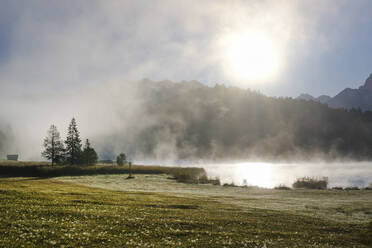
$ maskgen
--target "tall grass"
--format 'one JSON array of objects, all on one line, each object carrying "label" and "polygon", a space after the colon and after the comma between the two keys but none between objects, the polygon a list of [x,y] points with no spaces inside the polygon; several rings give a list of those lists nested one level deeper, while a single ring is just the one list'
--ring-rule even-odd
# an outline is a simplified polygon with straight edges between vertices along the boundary
[{"label": "tall grass", "polygon": [[[51,167],[51,164],[46,162],[8,162],[0,163],[0,175],[7,176],[37,177],[47,177],[70,176],[90,175],[107,174],[129,174],[129,166],[121,166],[102,164],[91,166],[60,165]],[[194,167],[190,168],[173,167],[159,166],[154,166],[132,165],[131,172],[134,174],[168,174],[178,181],[186,183],[211,183],[207,177],[206,171],[202,168],[198,168]]]},{"label": "tall grass", "polygon": [[[89,175],[102,174],[126,174],[130,172],[127,166],[100,165],[90,166],[78,166],[72,165],[55,166],[53,167],[40,164],[38,165],[21,165],[17,164],[13,165],[7,164],[9,165],[0,165],[0,175],[12,176],[37,177],[46,177],[69,176]],[[167,172],[168,168],[159,166],[132,166],[132,172],[139,174],[161,174]]]},{"label": "tall grass", "polygon": [[51,162],[43,161],[16,161],[4,160],[0,160],[0,166],[51,166]]},{"label": "tall grass", "polygon": [[274,188],[274,189],[279,190],[290,190],[291,188],[283,184],[281,184],[275,187]]}]

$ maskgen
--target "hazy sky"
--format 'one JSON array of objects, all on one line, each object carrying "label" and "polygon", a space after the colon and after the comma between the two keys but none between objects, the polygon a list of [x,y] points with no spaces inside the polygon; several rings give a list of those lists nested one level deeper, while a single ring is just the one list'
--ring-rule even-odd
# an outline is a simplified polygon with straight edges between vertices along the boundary
[{"label": "hazy sky", "polygon": [[[104,1],[12,0],[1,0],[0,5],[0,94],[45,93],[65,90],[70,91],[80,87],[102,84],[109,80],[150,78],[156,80],[168,79],[177,81],[194,79],[210,85],[222,83],[252,88],[269,95],[292,96],[305,92],[316,95],[323,94],[334,95],[344,88],[360,86],[372,71],[372,1],[364,0],[261,1],[248,0],[240,1],[171,1]],[[275,74],[256,67],[261,74],[270,73],[274,75],[256,81],[254,77],[241,77],[242,68],[256,66],[249,58],[252,50],[260,54],[270,49],[275,52]],[[236,40],[247,32],[260,43],[268,43],[274,47],[257,47],[256,43],[246,42],[250,48],[235,47],[238,51],[247,49],[237,60],[234,56],[232,63],[238,63],[239,69],[232,68],[229,53]],[[262,66],[273,63],[272,51],[267,53]]]}]

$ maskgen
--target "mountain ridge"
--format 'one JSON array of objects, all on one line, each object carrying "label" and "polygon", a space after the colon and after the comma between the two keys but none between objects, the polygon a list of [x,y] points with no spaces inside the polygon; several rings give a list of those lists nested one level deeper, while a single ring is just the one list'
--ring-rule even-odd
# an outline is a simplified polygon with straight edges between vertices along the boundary
[{"label": "mountain ridge", "polygon": [[322,95],[318,97],[315,97],[309,94],[303,93],[295,99],[301,100],[312,101],[323,103],[327,105],[332,108],[338,108],[353,109],[351,108],[360,109],[364,111],[372,111],[372,72],[369,77],[365,81],[363,85],[356,89],[346,88],[337,94],[333,97],[328,96],[326,95]]}]

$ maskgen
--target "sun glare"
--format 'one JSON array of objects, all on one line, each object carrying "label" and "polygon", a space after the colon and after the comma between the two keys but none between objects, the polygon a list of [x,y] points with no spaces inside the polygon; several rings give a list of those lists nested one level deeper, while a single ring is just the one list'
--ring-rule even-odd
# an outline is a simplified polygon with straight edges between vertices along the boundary
[{"label": "sun glare", "polygon": [[279,65],[279,57],[278,50],[273,40],[266,36],[257,32],[246,32],[237,34],[230,35],[226,42],[227,50],[227,57],[229,70],[235,78],[243,80],[256,81],[263,81],[272,79],[278,71]]},{"label": "sun glare", "polygon": [[274,180],[274,174],[275,176],[274,168],[271,164],[265,163],[255,163],[251,162],[253,163],[243,163],[237,164],[236,170],[235,173],[235,178],[239,181],[236,183],[244,182],[248,185],[253,186],[272,188],[276,186]]}]

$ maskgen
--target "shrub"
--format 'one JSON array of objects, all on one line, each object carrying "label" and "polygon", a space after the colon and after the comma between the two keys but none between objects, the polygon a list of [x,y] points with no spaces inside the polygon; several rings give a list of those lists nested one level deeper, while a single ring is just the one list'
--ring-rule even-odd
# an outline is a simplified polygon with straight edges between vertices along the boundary
[{"label": "shrub", "polygon": [[188,167],[190,168],[169,168],[169,174],[171,174],[174,178],[175,179],[180,182],[191,183],[208,183],[209,181],[206,174],[206,171],[202,168]]},{"label": "shrub", "polygon": [[302,177],[304,178],[299,178],[293,183],[292,187],[295,188],[315,189],[326,189],[328,184],[328,178],[326,177],[321,178],[323,179],[319,179],[311,177]]},{"label": "shrub", "polygon": [[234,184],[234,182],[230,183],[224,183],[223,186],[226,187],[238,187],[238,186]]},{"label": "shrub", "polygon": [[290,190],[291,188],[283,184],[279,184],[281,185],[275,187],[274,189],[279,190]]},{"label": "shrub", "polygon": [[126,163],[126,157],[125,153],[121,153],[117,156],[116,161],[117,161],[117,165],[122,166]]},{"label": "shrub", "polygon": [[209,179],[209,183],[213,184],[214,185],[221,185],[220,179],[217,177],[213,179]]},{"label": "shrub", "polygon": [[368,190],[372,190],[372,183],[370,183],[369,186],[368,186],[363,189]]},{"label": "shrub", "polygon": [[355,186],[350,186],[352,187],[346,187],[345,190],[360,190],[359,187]]}]

